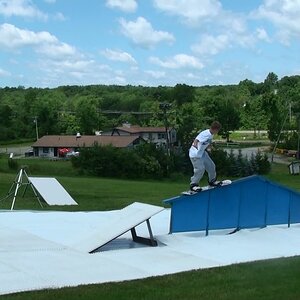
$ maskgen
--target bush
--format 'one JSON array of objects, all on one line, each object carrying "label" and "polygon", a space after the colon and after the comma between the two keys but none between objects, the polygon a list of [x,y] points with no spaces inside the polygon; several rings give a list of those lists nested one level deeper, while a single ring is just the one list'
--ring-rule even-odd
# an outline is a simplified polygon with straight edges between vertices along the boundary
[{"label": "bush", "polygon": [[8,161],[8,165],[9,169],[13,170],[17,170],[19,169],[19,165],[17,161],[11,158],[9,158]]},{"label": "bush", "polygon": [[240,148],[237,156],[234,153],[232,149],[229,154],[226,151],[219,149],[211,151],[211,156],[216,165],[217,169],[217,174],[219,175],[237,177],[242,177],[249,176],[255,174],[268,174],[270,171],[271,165],[266,154],[262,154],[259,150],[256,154],[252,154],[250,158],[242,155],[242,151]]},{"label": "bush", "polygon": [[161,178],[165,176],[168,176],[173,169],[172,164],[172,160],[168,157],[163,149],[157,148],[152,144],[144,144],[132,149],[123,149],[110,146],[103,146],[95,145],[91,148],[82,148],[80,151],[80,157],[72,157],[72,165],[82,173],[106,177],[131,178]]},{"label": "bush", "polygon": [[[169,157],[166,153],[165,149],[158,148],[153,144],[149,143],[145,143],[133,149],[122,149],[109,146],[103,146],[95,145],[91,148],[81,148],[79,157],[72,157],[72,165],[82,174],[87,174],[104,177],[127,178],[137,179],[138,178],[144,179],[146,178],[157,179],[165,177],[175,177],[171,174],[176,173],[176,178],[180,174],[191,174],[192,170],[192,166],[188,157],[183,153],[172,153]],[[234,155],[233,150],[229,153],[221,149],[212,150],[210,154],[216,165],[218,175],[234,177],[242,177],[254,174],[267,174],[270,170],[270,164],[266,155],[259,152],[255,155],[251,155],[250,159],[243,156],[240,149],[238,155]]]}]

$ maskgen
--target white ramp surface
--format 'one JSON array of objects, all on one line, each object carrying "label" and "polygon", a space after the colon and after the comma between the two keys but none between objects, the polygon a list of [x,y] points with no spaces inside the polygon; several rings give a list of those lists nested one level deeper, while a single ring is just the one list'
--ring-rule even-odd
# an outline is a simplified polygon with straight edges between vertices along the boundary
[{"label": "white ramp surface", "polygon": [[59,182],[54,178],[29,177],[30,182],[32,183],[35,188],[45,201],[50,205],[78,205],[75,200],[71,197]]},{"label": "white ramp surface", "polygon": [[87,252],[91,252],[97,249],[125,233],[131,229],[144,222],[163,210],[165,209],[162,207],[135,202],[120,210],[117,218],[111,220],[106,223],[104,227],[95,228],[83,239],[73,244],[72,247],[80,251]]},{"label": "white ramp surface", "polygon": [[[123,224],[124,211],[120,210],[100,212],[70,212],[40,211],[0,211],[0,295],[19,292],[80,285],[131,280],[191,270],[224,266],[237,263],[300,255],[300,224],[293,224],[289,229],[286,225],[272,226],[261,229],[242,230],[234,234],[228,234],[229,230],[212,231],[209,236],[205,236],[205,232],[194,232],[169,234],[170,209],[165,209],[151,218],[151,224],[155,238],[159,243],[157,247],[116,248],[91,254],[72,249],[72,244],[90,236],[94,232],[98,232],[102,228],[107,228],[109,224],[117,224],[118,218]],[[147,226],[144,222],[136,228],[141,235],[147,235]],[[131,242],[130,233],[126,233],[118,240],[126,239]],[[144,206],[135,205],[128,209],[133,211]],[[155,212],[157,208],[150,206],[149,211]]]}]

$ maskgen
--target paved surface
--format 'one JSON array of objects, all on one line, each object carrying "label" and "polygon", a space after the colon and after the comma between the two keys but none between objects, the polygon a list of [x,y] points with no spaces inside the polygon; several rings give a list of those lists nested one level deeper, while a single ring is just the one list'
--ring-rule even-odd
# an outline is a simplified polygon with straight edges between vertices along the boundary
[{"label": "paved surface", "polygon": [[[269,152],[269,147],[267,146],[263,146],[261,147],[255,147],[245,148],[241,148],[242,155],[247,157],[250,158],[252,154],[256,155],[258,151],[268,154],[269,160],[271,160],[272,153]],[[274,154],[273,161],[274,162],[288,165],[291,161],[291,158],[288,157],[283,155],[278,154]],[[231,149],[236,156],[239,152],[239,149],[225,148],[223,149],[229,153],[230,153]]]},{"label": "paved surface", "polygon": [[26,154],[24,153],[33,149],[30,146],[22,147],[6,146],[8,147],[0,147],[0,153],[5,153],[7,154],[14,153],[14,156],[23,156]]}]

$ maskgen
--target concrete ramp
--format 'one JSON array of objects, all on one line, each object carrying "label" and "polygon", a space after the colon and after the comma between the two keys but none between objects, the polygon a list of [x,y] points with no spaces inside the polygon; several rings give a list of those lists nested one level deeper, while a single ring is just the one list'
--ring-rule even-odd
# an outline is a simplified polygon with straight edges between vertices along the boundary
[{"label": "concrete ramp", "polygon": [[[131,230],[133,240],[137,242],[143,243],[147,244],[151,246],[156,246],[157,244],[153,237],[149,221],[150,218],[165,209],[162,207],[157,206],[135,202],[130,205],[120,210],[118,216],[105,224],[102,228],[96,228],[88,235],[84,238],[70,246],[80,251],[92,253],[118,237]],[[134,228],[144,222],[148,222],[147,223],[150,239],[145,238],[137,236]]]},{"label": "concrete ramp", "polygon": [[54,178],[31,177],[27,177],[32,184],[35,189],[41,196],[49,205],[78,205],[75,200],[71,197],[59,182]]}]

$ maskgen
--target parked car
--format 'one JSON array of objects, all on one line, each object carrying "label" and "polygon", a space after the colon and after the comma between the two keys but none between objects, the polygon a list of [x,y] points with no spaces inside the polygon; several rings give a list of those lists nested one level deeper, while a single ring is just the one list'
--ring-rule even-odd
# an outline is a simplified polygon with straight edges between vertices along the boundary
[{"label": "parked car", "polygon": [[29,150],[25,152],[25,157],[30,157],[34,156],[34,151],[33,150]]},{"label": "parked car", "polygon": [[73,152],[68,152],[66,155],[66,157],[74,157],[72,156],[78,157],[80,153],[77,151],[71,151]]}]

